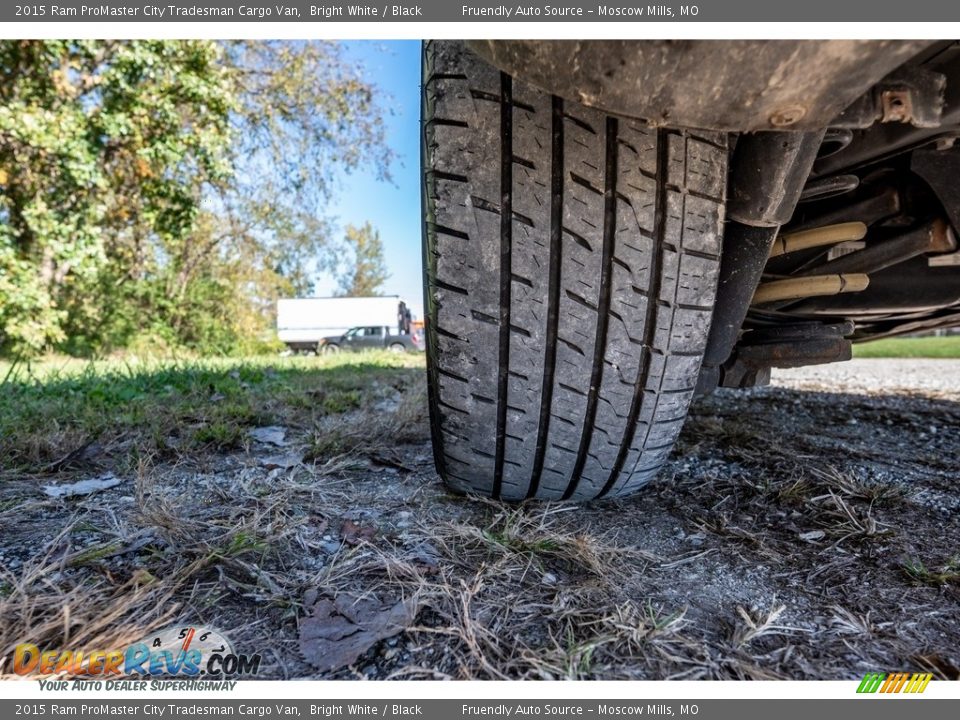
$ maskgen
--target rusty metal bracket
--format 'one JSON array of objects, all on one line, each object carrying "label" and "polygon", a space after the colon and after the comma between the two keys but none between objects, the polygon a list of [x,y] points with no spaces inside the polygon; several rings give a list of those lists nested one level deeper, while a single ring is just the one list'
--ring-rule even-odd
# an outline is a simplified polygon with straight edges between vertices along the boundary
[{"label": "rusty metal bracket", "polygon": [[852,357],[851,341],[846,337],[854,332],[854,325],[851,320],[839,323],[829,324],[810,322],[751,331],[744,336],[744,344],[738,345],[730,359],[721,368],[720,386],[741,388],[769,384],[771,368],[788,368],[845,361]]},{"label": "rusty metal bracket", "polygon": [[936,128],[941,125],[947,81],[946,75],[920,67],[904,67],[895,71],[876,84],[870,91],[859,98],[830,124],[835,128],[860,129],[868,127],[876,122],[908,124],[920,128]]}]

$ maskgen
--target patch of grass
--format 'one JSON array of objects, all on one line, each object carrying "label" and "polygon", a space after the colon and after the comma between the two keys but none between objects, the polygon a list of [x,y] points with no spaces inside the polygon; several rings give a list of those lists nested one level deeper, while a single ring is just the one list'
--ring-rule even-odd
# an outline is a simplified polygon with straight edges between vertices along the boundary
[{"label": "patch of grass", "polygon": [[4,500],[0,500],[0,514],[8,511],[22,504],[22,500],[17,497],[13,497]]},{"label": "patch of grass", "polygon": [[[376,385],[361,392],[356,389],[346,392],[333,393],[338,407],[346,407],[349,411],[339,414],[328,413],[325,406],[321,410],[326,415],[315,423],[308,445],[305,460],[320,461],[358,455],[381,456],[396,444],[425,440],[426,400],[425,376],[418,374],[415,379],[409,375],[404,382],[405,390],[388,410],[378,409],[373,401],[376,396],[388,392],[396,393],[392,385]],[[355,401],[358,410],[348,409]],[[345,399],[357,395],[355,400]]]},{"label": "patch of grass", "polygon": [[960,358],[960,335],[939,337],[915,337],[891,338],[870,342],[854,344],[853,349],[854,358],[929,358],[952,359]]},{"label": "patch of grass", "polygon": [[223,449],[241,446],[249,427],[277,424],[308,431],[325,417],[341,415],[373,404],[385,394],[421,381],[422,355],[373,352],[319,357],[257,357],[230,359],[111,360],[96,362],[53,359],[43,362],[13,366],[0,364],[0,471],[37,472],[68,457],[84,446],[95,442],[99,454],[126,456],[129,463],[144,455],[160,458],[201,449]]},{"label": "patch of grass", "polygon": [[504,568],[527,567],[532,562],[542,570],[552,567],[559,572],[584,574],[603,577],[614,582],[657,558],[638,550],[618,546],[612,538],[571,529],[561,522],[561,516],[570,512],[572,508],[568,506],[547,507],[494,505],[498,510],[485,527],[450,524],[437,530],[435,540],[441,541],[453,556],[479,563],[490,561],[502,564]]},{"label": "patch of grass", "polygon": [[219,421],[202,426],[193,432],[192,439],[194,444],[200,446],[207,446],[219,449],[227,449],[239,445],[243,435],[241,426],[233,423]]},{"label": "patch of grass", "polygon": [[938,568],[934,569],[929,568],[920,560],[915,558],[904,563],[903,569],[907,576],[916,583],[935,586],[942,586],[952,584],[960,584],[960,556],[955,556]]},{"label": "patch of grass", "polygon": [[231,536],[226,546],[222,549],[221,554],[226,557],[237,557],[249,552],[261,554],[267,551],[268,545],[256,537],[245,531],[239,531]]},{"label": "patch of grass", "polygon": [[361,407],[363,397],[363,393],[358,389],[352,389],[348,390],[336,390],[327,395],[322,402],[322,407],[325,412],[329,414],[341,414]]}]

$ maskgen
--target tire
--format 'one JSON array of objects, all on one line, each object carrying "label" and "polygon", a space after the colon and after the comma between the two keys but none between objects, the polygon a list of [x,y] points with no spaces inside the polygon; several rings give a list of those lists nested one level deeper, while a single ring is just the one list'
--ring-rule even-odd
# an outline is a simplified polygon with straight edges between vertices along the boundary
[{"label": "tire", "polygon": [[406,347],[400,343],[394,343],[389,346],[390,351],[397,353],[402,353],[406,351]]},{"label": "tire", "polygon": [[728,151],[725,134],[649,128],[635,120],[614,117],[545,93],[484,63],[457,41],[433,41],[424,46],[423,148],[428,379],[432,429],[437,469],[452,490],[510,500],[529,498],[576,501],[629,495],[651,480],[666,460],[683,423],[694,392],[710,324],[719,268]]},{"label": "tire", "polygon": [[338,354],[341,350],[340,346],[334,343],[326,343],[321,346],[319,354],[331,355]]}]

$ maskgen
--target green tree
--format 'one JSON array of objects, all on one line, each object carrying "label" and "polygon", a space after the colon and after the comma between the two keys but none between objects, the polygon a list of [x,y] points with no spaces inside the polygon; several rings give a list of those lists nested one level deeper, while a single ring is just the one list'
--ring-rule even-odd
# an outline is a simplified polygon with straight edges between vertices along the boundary
[{"label": "green tree", "polygon": [[[101,275],[119,242],[131,250],[151,238],[167,241],[186,238],[194,224],[204,186],[228,177],[229,117],[235,101],[219,47],[207,42],[18,41],[0,42],[0,344],[16,353],[34,351],[65,340],[65,329],[73,303],[84,302],[92,319],[101,317],[111,298],[89,296],[90,289],[101,286]],[[126,258],[129,272],[136,272],[137,252]]]},{"label": "green tree", "polygon": [[364,78],[363,69],[350,59],[342,42],[235,41],[223,44],[239,108],[231,115],[233,177],[211,194],[206,231],[195,234],[187,251],[195,258],[207,258],[207,262],[181,262],[185,274],[177,283],[183,286],[202,276],[230,277],[229,283],[243,282],[243,296],[228,304],[239,324],[234,331],[237,338],[264,330],[271,322],[276,297],[311,293],[317,271],[327,268],[336,244],[331,242],[327,208],[343,177],[361,166],[373,167],[381,178],[388,181],[393,155],[385,143],[384,106],[375,87]]},{"label": "green tree", "polygon": [[367,221],[362,227],[348,225],[345,230],[343,255],[347,257],[346,263],[337,273],[336,277],[338,285],[336,296],[375,296],[389,276],[383,252],[383,247],[379,232]]},{"label": "green tree", "polygon": [[375,87],[364,80],[363,69],[349,62],[342,45],[328,42],[90,41],[0,41],[0,350],[22,354],[54,347],[76,352],[94,352],[127,346],[139,335],[207,351],[232,352],[265,329],[277,296],[308,291],[319,264],[331,245],[326,210],[339,177],[363,165],[372,165],[387,180],[392,158],[384,143],[383,111]]}]

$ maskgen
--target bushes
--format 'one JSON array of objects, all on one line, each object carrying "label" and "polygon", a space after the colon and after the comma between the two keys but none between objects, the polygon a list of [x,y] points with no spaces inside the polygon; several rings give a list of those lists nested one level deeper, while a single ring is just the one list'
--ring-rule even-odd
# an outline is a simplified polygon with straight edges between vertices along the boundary
[{"label": "bushes", "polygon": [[338,173],[373,163],[386,178],[390,160],[376,94],[336,43],[309,42],[115,41],[40,41],[0,40],[0,354],[24,358],[52,350],[82,355],[101,355],[139,343],[223,355],[259,348],[272,322],[273,303],[278,296],[306,292],[328,246],[323,211]]}]

